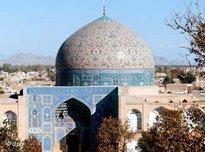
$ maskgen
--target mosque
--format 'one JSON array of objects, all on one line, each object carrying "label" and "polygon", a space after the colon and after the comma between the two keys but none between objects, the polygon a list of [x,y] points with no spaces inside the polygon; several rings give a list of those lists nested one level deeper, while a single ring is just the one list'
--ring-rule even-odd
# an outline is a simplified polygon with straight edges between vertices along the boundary
[{"label": "mosque", "polygon": [[92,152],[97,150],[95,136],[101,121],[104,117],[113,116],[123,120],[127,119],[130,120],[130,125],[131,131],[137,132],[136,138],[128,144],[128,151],[135,151],[137,140],[140,136],[140,132],[146,130],[154,120],[153,115],[149,115],[154,111],[155,112],[161,108],[175,108],[178,103],[185,100],[187,105],[195,100],[191,95],[185,94],[160,94],[158,88],[154,84],[154,64],[152,52],[141,38],[126,27],[120,24],[107,16],[104,11],[103,16],[86,25],[73,34],[61,45],[56,58],[56,86],[50,87],[28,87],[23,89],[23,95],[19,97],[18,102],[0,103],[0,114],[8,117],[16,121],[20,139],[24,139],[30,134],[34,135],[42,142],[42,152]]}]

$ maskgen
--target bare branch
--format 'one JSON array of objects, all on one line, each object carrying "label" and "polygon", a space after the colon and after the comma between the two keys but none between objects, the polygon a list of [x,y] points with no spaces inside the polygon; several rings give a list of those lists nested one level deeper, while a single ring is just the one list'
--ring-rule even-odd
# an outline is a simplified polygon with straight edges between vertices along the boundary
[{"label": "bare branch", "polygon": [[[175,30],[179,30],[181,35],[182,34],[185,35],[185,36],[188,41],[190,46],[187,48],[188,50],[191,54],[195,54],[197,56],[195,59],[199,66],[201,66],[205,65],[205,22],[202,16],[204,14],[202,14],[200,9],[198,0],[195,0],[195,3],[190,2],[187,6],[187,4],[185,4],[186,10],[185,14],[174,13],[172,16],[171,20],[169,21],[166,20],[166,25],[171,28]],[[187,56],[185,55],[179,54],[182,56],[186,58],[187,60]]]},{"label": "bare branch", "polygon": [[186,59],[190,67],[191,67],[191,63],[188,58],[191,54],[192,53],[183,55],[180,53],[178,53],[180,56]]}]

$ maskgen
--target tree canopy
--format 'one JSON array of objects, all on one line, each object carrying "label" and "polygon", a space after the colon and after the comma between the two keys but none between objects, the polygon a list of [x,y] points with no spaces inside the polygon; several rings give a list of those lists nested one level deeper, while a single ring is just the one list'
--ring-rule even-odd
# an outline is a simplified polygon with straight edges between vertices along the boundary
[{"label": "tree canopy", "polygon": [[201,126],[199,122],[200,119],[194,119],[198,117],[196,117],[195,112],[185,111],[180,109],[178,110],[174,110],[162,109],[159,113],[159,114],[156,119],[157,119],[156,123],[147,131],[142,133],[142,136],[139,141],[138,144],[142,152],[196,152],[200,152],[205,151],[205,143],[204,145],[205,137],[204,133],[201,129],[202,126]]},{"label": "tree canopy", "polygon": [[0,152],[41,152],[41,144],[34,136],[30,135],[29,136],[28,138],[23,141],[22,141],[18,138],[18,134],[16,126],[11,120],[7,119],[6,118],[3,122],[3,124],[0,128]]},{"label": "tree canopy", "polygon": [[98,146],[98,151],[101,152],[126,152],[126,144],[131,140],[132,140],[135,134],[134,132],[128,131],[128,123],[122,123],[121,120],[120,120],[116,118],[111,117],[107,118],[104,118],[97,134]]},{"label": "tree canopy", "polygon": [[191,83],[195,81],[196,79],[196,77],[190,72],[184,73],[186,72],[181,72],[178,76],[178,77],[182,84],[183,83]]},{"label": "tree canopy", "polygon": [[18,138],[18,136],[16,126],[11,120],[7,119],[3,121],[3,125],[4,126],[0,127],[0,150],[1,150],[0,152],[10,152],[14,151],[16,152],[20,152],[21,146],[21,142]]},{"label": "tree canopy", "polygon": [[166,76],[163,81],[163,85],[166,86],[167,84],[171,84],[174,83],[174,79],[173,81],[172,77]]},{"label": "tree canopy", "polygon": [[33,135],[29,135],[29,137],[23,141],[22,146],[21,152],[41,152],[42,150],[41,144]]},{"label": "tree canopy", "polygon": [[29,72],[34,71],[42,71],[47,69],[51,70],[49,69],[54,69],[54,66],[50,65],[13,65],[5,63],[1,66],[3,67],[0,66],[0,71],[2,71],[12,73],[19,71]]}]

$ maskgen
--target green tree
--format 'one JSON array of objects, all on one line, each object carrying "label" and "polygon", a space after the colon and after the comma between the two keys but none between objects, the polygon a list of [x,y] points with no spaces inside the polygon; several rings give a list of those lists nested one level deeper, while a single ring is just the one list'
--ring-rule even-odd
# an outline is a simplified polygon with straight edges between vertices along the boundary
[{"label": "green tree", "polygon": [[4,88],[0,87],[0,94],[4,94],[4,91],[2,89]]},{"label": "green tree", "polygon": [[180,78],[181,83],[191,83],[195,81],[196,79],[196,77],[190,72],[186,73],[182,72],[178,75],[179,80]]},{"label": "green tree", "polygon": [[56,79],[56,73],[54,72],[49,68],[47,68],[47,74],[51,81],[55,81]]},{"label": "green tree", "polygon": [[0,152],[41,152],[41,144],[34,136],[30,135],[29,136],[29,137],[22,142],[18,138],[18,134],[16,126],[11,120],[7,119],[3,121],[3,124],[0,128]]},{"label": "green tree", "polygon": [[167,26],[168,26],[175,30],[179,30],[181,35],[182,34],[185,35],[185,36],[189,43],[189,47],[187,47],[189,54],[185,54],[184,56],[187,60],[190,63],[188,59],[188,56],[192,54],[196,55],[195,56],[195,60],[198,64],[198,66],[202,66],[205,65],[205,21],[203,16],[204,16],[203,12],[200,9],[199,5],[198,0],[195,0],[195,4],[191,3],[186,8],[186,12],[183,14],[176,13],[174,14],[172,19],[168,22],[167,21]]},{"label": "green tree", "polygon": [[163,81],[163,85],[166,86],[168,84],[174,83],[173,79],[171,77],[167,76],[166,76]]},{"label": "green tree", "polygon": [[162,109],[157,117],[157,122],[147,131],[142,133],[142,136],[139,141],[138,144],[141,150],[141,152],[201,152],[205,151],[205,144],[204,146],[205,137],[204,133],[197,126],[201,126],[200,125],[196,125],[197,120],[193,121],[192,116],[194,116],[193,113],[191,115],[189,111],[184,111],[180,109],[178,110],[174,110]]},{"label": "green tree", "polygon": [[3,125],[4,126],[0,127],[0,152],[20,152],[21,148],[21,142],[18,138],[18,135],[16,125],[11,122],[11,121],[7,119],[3,121]]},{"label": "green tree", "polygon": [[97,134],[98,146],[98,151],[101,152],[125,152],[126,150],[126,144],[131,140],[132,140],[135,134],[134,132],[128,131],[128,127],[129,127],[127,123],[122,124],[121,120],[120,120],[116,118],[110,117],[108,118],[104,118]]},{"label": "green tree", "polygon": [[16,71],[16,69],[10,64],[5,63],[6,64],[3,64],[2,69],[5,73],[6,72],[12,73]]},{"label": "green tree", "polygon": [[5,63],[5,64],[2,65],[2,67],[0,67],[0,71],[3,71],[11,73],[14,72],[18,71],[29,72],[34,71],[38,71],[42,72],[43,70],[50,69],[54,69],[54,66],[52,65],[13,65]]}]

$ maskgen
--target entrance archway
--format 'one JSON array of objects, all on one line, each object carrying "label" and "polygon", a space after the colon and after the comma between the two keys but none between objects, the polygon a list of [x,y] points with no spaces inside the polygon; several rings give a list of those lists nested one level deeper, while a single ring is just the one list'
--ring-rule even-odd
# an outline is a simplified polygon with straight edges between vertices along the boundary
[{"label": "entrance archway", "polygon": [[86,105],[79,101],[73,98],[66,101],[58,106],[55,112],[55,129],[57,142],[61,145],[61,149],[65,152],[87,152],[91,151],[91,114],[90,110]]}]

